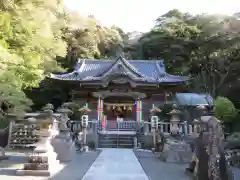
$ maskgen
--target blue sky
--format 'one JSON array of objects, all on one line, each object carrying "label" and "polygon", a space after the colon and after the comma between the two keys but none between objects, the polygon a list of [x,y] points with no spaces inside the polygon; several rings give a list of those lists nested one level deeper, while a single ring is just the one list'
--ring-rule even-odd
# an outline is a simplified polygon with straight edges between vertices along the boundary
[{"label": "blue sky", "polygon": [[178,9],[184,12],[189,12],[194,14],[198,13],[223,14],[232,14],[236,12],[240,12],[240,0],[65,0],[65,5],[70,9],[84,15],[93,15],[104,25],[110,26],[114,24],[122,28],[125,32],[134,31],[140,31],[144,32],[149,30],[154,24],[154,21],[156,18],[172,9]]}]

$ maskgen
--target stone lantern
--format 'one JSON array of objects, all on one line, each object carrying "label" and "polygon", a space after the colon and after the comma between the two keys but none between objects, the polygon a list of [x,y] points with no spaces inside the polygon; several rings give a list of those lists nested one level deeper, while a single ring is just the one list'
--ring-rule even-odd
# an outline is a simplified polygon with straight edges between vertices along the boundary
[{"label": "stone lantern", "polygon": [[[29,157],[28,163],[24,164],[24,168],[22,169],[18,169],[16,172],[17,175],[22,175],[43,176],[50,176],[54,174],[60,169],[61,169],[61,166],[57,160],[57,155],[54,151],[54,149],[51,143],[52,136],[51,134],[51,130],[52,120],[48,118],[43,120],[36,121],[36,123],[40,129],[33,132],[33,134],[37,135],[41,138],[39,142],[35,144],[36,147],[33,152]],[[30,118],[32,119],[29,119],[29,122],[34,122],[34,118]],[[47,108],[45,112],[47,111],[51,113],[52,111],[48,109]]]},{"label": "stone lantern", "polygon": [[57,109],[57,112],[61,114],[60,119],[59,126],[59,130],[66,131],[66,129],[69,133],[69,129],[67,127],[67,122],[69,119],[69,117],[68,116],[73,114],[73,112],[69,109],[64,107],[60,107],[62,108]]},{"label": "stone lantern", "polygon": [[156,119],[156,116],[157,118],[158,120],[158,116],[155,115],[158,113],[160,113],[162,110],[158,108],[153,106],[151,110],[150,108],[151,122],[151,126],[152,130],[154,127],[157,131],[158,127],[158,123],[159,119],[157,122],[153,123],[152,120],[152,119]]},{"label": "stone lantern", "polygon": [[174,135],[178,134],[179,132],[179,128],[180,116],[182,113],[181,111],[176,108],[176,106],[174,106],[174,108],[167,114],[171,115],[170,122],[170,133]]},{"label": "stone lantern", "polygon": [[45,105],[42,109],[44,112],[51,114],[53,113],[54,106],[50,103],[49,103]]},{"label": "stone lantern", "polygon": [[200,117],[205,115],[206,113],[206,107],[203,105],[198,105],[196,108],[196,109],[198,113],[198,117],[200,118]]},{"label": "stone lantern", "polygon": [[[153,116],[156,116],[156,114],[161,112],[162,110],[154,106],[154,105],[153,103],[152,109],[149,110],[150,119],[152,119]],[[144,124],[143,128],[144,126],[144,133],[148,133],[150,129],[152,132],[152,126],[148,125],[149,124]]]},{"label": "stone lantern", "polygon": [[58,109],[57,112],[61,114],[59,124],[59,133],[52,141],[52,143],[54,147],[54,149],[58,156],[56,157],[62,162],[64,162],[71,161],[76,151],[74,144],[72,140],[71,135],[68,128],[67,127],[67,121],[69,120],[68,115],[72,114],[72,111],[67,108],[62,107]]},{"label": "stone lantern", "polygon": [[[44,113],[47,117],[46,119],[41,121],[41,125],[45,127],[43,128],[48,128],[49,124],[50,121],[51,123],[53,120],[53,112],[54,106],[51,104],[49,103],[45,105],[42,109]],[[52,127],[52,123],[50,124]]]}]

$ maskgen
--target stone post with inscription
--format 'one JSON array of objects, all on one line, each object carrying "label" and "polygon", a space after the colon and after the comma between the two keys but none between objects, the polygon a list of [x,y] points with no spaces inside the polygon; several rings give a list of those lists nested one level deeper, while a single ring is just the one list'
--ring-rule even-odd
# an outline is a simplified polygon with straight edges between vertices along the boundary
[{"label": "stone post with inscription", "polygon": [[91,110],[86,106],[83,107],[78,110],[82,113],[81,119],[81,123],[83,128],[83,151],[88,152],[89,150],[87,143],[87,128],[89,124],[88,114]]}]

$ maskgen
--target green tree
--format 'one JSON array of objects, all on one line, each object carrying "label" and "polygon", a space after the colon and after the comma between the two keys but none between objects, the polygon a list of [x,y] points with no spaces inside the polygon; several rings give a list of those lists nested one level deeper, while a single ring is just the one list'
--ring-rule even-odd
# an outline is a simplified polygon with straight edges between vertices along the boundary
[{"label": "green tree", "polygon": [[132,45],[132,54],[139,59],[157,59],[164,58],[168,71],[168,72],[176,74],[190,74],[193,78],[191,90],[204,93],[209,93],[214,97],[227,92],[230,87],[237,86],[240,69],[239,63],[240,56],[239,52],[240,34],[240,21],[237,15],[233,16],[205,15],[206,14],[192,16],[194,15],[181,12],[177,10],[172,10],[158,18],[155,25],[150,32],[144,34],[137,43]]},{"label": "green tree", "polygon": [[3,105],[10,104],[12,112],[23,112],[31,104],[23,92],[23,90],[38,86],[40,81],[44,78],[44,74],[60,68],[56,60],[56,56],[65,56],[66,52],[66,42],[62,38],[62,30],[65,26],[66,20],[64,7],[62,2],[58,0],[53,0],[49,1],[45,0],[38,0],[26,1],[22,0],[16,1],[8,1],[2,0],[0,6],[0,83],[1,81],[0,90],[0,103]]}]

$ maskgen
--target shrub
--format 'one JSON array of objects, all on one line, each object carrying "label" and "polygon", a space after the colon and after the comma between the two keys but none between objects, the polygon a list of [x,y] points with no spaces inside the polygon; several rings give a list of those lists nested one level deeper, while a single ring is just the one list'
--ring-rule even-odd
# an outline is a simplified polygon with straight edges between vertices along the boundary
[{"label": "shrub", "polygon": [[215,99],[214,110],[214,114],[216,117],[224,122],[231,122],[237,115],[237,110],[232,102],[228,99],[224,97],[217,97],[216,101]]},{"label": "shrub", "polygon": [[8,127],[9,123],[9,121],[7,119],[3,118],[4,119],[0,119],[0,129],[4,129]]}]

